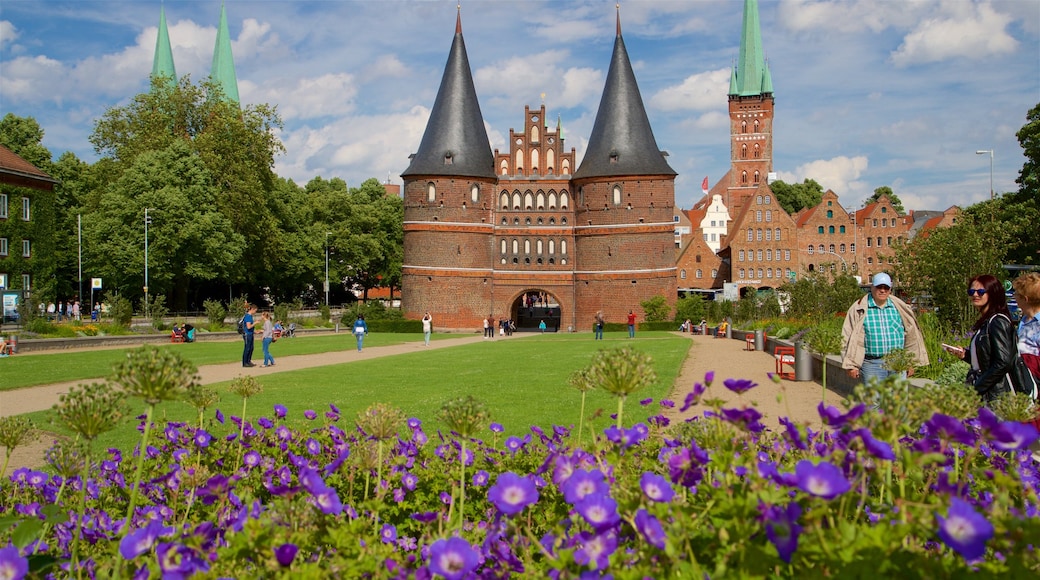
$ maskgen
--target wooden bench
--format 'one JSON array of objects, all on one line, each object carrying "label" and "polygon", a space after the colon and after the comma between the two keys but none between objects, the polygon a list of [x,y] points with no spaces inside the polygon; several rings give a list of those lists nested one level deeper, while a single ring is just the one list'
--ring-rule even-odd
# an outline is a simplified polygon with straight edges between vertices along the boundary
[{"label": "wooden bench", "polygon": [[[777,346],[774,351],[775,364],[776,368],[776,373],[780,378],[790,380],[795,380],[795,348],[788,346]],[[791,370],[785,371],[784,366],[789,366]]]},{"label": "wooden bench", "polygon": [[185,342],[185,337],[183,333],[179,333],[171,332],[171,343],[181,343]]},{"label": "wooden bench", "polygon": [[754,333],[747,333],[745,336],[745,351],[755,351],[755,337]]}]

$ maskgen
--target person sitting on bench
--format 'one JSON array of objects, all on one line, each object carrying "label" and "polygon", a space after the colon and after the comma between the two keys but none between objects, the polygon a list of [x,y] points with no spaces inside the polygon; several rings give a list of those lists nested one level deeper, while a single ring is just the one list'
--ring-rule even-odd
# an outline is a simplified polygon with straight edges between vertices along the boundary
[{"label": "person sitting on bench", "polygon": [[728,327],[728,322],[724,320],[717,328],[715,335],[715,338],[724,338]]}]

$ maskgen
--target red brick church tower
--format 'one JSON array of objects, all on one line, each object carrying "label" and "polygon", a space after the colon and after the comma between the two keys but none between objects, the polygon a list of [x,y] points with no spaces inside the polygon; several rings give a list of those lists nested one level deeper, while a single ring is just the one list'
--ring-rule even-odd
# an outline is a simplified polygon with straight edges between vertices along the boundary
[{"label": "red brick church tower", "polygon": [[[639,302],[660,294],[674,305],[676,290],[673,235],[674,173],[655,142],[618,25],[612,61],[586,155],[575,171],[575,149],[566,150],[559,120],[554,130],[546,124],[544,104],[538,110],[525,107],[523,130],[511,130],[507,151],[491,151],[476,95],[461,30],[461,19],[457,18],[455,36],[441,83],[423,139],[404,174],[404,260],[402,276],[402,303],[407,318],[420,318],[428,310],[441,328],[478,328],[485,317],[509,318],[531,326],[546,318],[550,328],[590,329],[595,312],[602,310],[608,321],[623,322],[630,309],[640,313]],[[544,297],[541,308],[530,308],[527,299],[532,296]]]}]

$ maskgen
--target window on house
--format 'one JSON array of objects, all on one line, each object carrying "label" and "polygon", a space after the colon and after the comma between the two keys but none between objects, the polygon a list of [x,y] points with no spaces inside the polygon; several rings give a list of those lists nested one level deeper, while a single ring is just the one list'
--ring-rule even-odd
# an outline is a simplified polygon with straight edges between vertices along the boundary
[{"label": "window on house", "polygon": [[869,264],[873,264],[873,259],[872,257],[868,257],[867,259],[867,263]]},{"label": "window on house", "polygon": [[811,244],[808,246],[807,253],[811,255],[814,254],[814,246]]},{"label": "window on house", "polygon": [[867,247],[872,247],[872,238],[868,238],[870,237],[866,238],[866,243]]},{"label": "window on house", "polygon": [[784,253],[784,260],[786,261],[790,261],[791,257],[790,254],[790,250],[785,250]]},{"label": "window on house", "polygon": [[620,185],[613,185],[613,203],[620,206],[622,198],[622,191]]},{"label": "window on house", "polygon": [[877,237],[876,240],[876,245],[877,247],[881,247],[882,245],[882,239],[881,237]]},{"label": "window on house", "polygon": [[27,258],[31,257],[31,247],[30,240],[24,239],[21,241],[23,242],[22,255],[23,257]]},{"label": "window on house", "polygon": [[878,221],[877,219],[873,219],[872,222],[873,227],[878,227]]},{"label": "window on house", "polygon": [[8,198],[6,194],[0,194],[0,218],[8,218]]},{"label": "window on house", "polygon": [[436,185],[432,182],[427,183],[427,202],[434,202],[436,199]]},{"label": "window on house", "polygon": [[747,231],[747,241],[753,241],[753,236],[754,236],[752,228],[748,228]]},{"label": "window on house", "polygon": [[30,284],[31,278],[29,274],[22,274],[22,289],[27,291],[31,290]]},{"label": "window on house", "polygon": [[843,242],[843,244],[840,244],[840,253],[845,253],[846,251],[846,246]]},{"label": "window on house", "polygon": [[757,230],[756,239],[758,241],[762,241],[763,239],[763,232],[762,228]]},{"label": "window on house", "polygon": [[745,277],[745,269],[740,269],[739,272],[739,277],[740,279],[744,279]]},{"label": "window on house", "polygon": [[[832,219],[833,217],[833,210],[827,210],[826,215],[826,216],[828,219]],[[829,201],[828,204],[830,203]]]},{"label": "window on house", "polygon": [[820,253],[824,253],[825,249],[824,245],[819,243],[818,250]]},{"label": "window on house", "polygon": [[26,197],[22,197],[22,220],[26,221],[30,221],[30,198]]},{"label": "window on house", "polygon": [[763,220],[763,215],[761,210],[757,210],[756,213],[756,222],[762,222]]},{"label": "window on house", "polygon": [[830,244],[828,248],[829,252],[834,253],[835,253],[835,246],[834,244]]},{"label": "window on house", "polygon": [[711,272],[711,276],[713,279],[718,277],[718,271],[715,269],[714,268]]},{"label": "window on house", "polygon": [[695,273],[697,279],[702,279],[703,277],[702,271],[701,269],[697,269]]},{"label": "window on house", "polygon": [[765,214],[765,221],[767,222],[771,222],[772,211],[766,211]]},{"label": "window on house", "polygon": [[886,244],[889,246],[891,246],[892,242],[892,237],[890,236],[886,238]]},{"label": "window on house", "polygon": [[767,241],[771,241],[772,239],[772,230],[770,229],[766,229],[765,232],[765,240]]},{"label": "window on house", "polygon": [[680,272],[680,278],[682,279],[686,279],[687,277],[687,273],[685,269],[682,269]]},{"label": "window on house", "polygon": [[856,251],[855,243],[851,243],[853,244],[850,244],[850,251],[851,253],[855,253]]},{"label": "window on house", "polygon": [[8,242],[7,238],[0,238],[0,256],[8,256]]},{"label": "window on house", "polygon": [[479,202],[479,186],[476,184],[471,184],[471,201],[475,203]]},{"label": "window on house", "polygon": [[[741,262],[745,261],[745,250],[740,250],[739,253],[738,261],[742,261]],[[6,242],[6,240],[3,241]]]},{"label": "window on house", "polygon": [[846,227],[844,226],[839,226],[839,233],[844,234],[846,233]]},{"label": "window on house", "polygon": [[818,234],[824,234],[824,226],[818,226]]},{"label": "window on house", "polygon": [[758,251],[757,249],[757,259],[758,261],[762,261],[763,259],[763,250],[759,249]]},{"label": "window on house", "polygon": [[835,232],[835,227],[833,226],[829,226],[828,229],[828,233],[830,234],[834,234]]},{"label": "window on house", "polygon": [[881,213],[887,213],[887,207],[883,206],[881,209]]},{"label": "window on house", "polygon": [[781,232],[780,228],[775,228],[774,238],[777,242],[781,240]]}]

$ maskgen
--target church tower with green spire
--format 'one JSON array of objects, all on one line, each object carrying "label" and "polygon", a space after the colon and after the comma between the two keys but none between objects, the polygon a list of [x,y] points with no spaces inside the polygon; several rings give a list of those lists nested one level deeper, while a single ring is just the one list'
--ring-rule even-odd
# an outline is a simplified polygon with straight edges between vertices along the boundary
[{"label": "church tower with green spire", "polygon": [[221,87],[224,97],[237,104],[240,102],[237,81],[232,53],[230,35],[227,20],[226,9],[222,1],[220,19],[216,39],[210,76],[211,80]]},{"label": "church tower with green spire", "polygon": [[164,7],[161,6],[160,19],[153,62],[153,68],[151,74],[151,78],[164,78],[167,85],[172,88],[176,87],[178,80],[175,69],[174,63],[165,14]]},{"label": "church tower with green spire", "polygon": [[769,174],[773,171],[772,156],[773,145],[772,130],[774,114],[774,99],[771,75],[764,57],[761,35],[757,0],[744,0],[742,33],[738,62],[732,71],[728,98],[731,127],[731,167],[727,189],[730,215],[738,215],[745,199],[755,193],[761,185],[767,183]]}]

